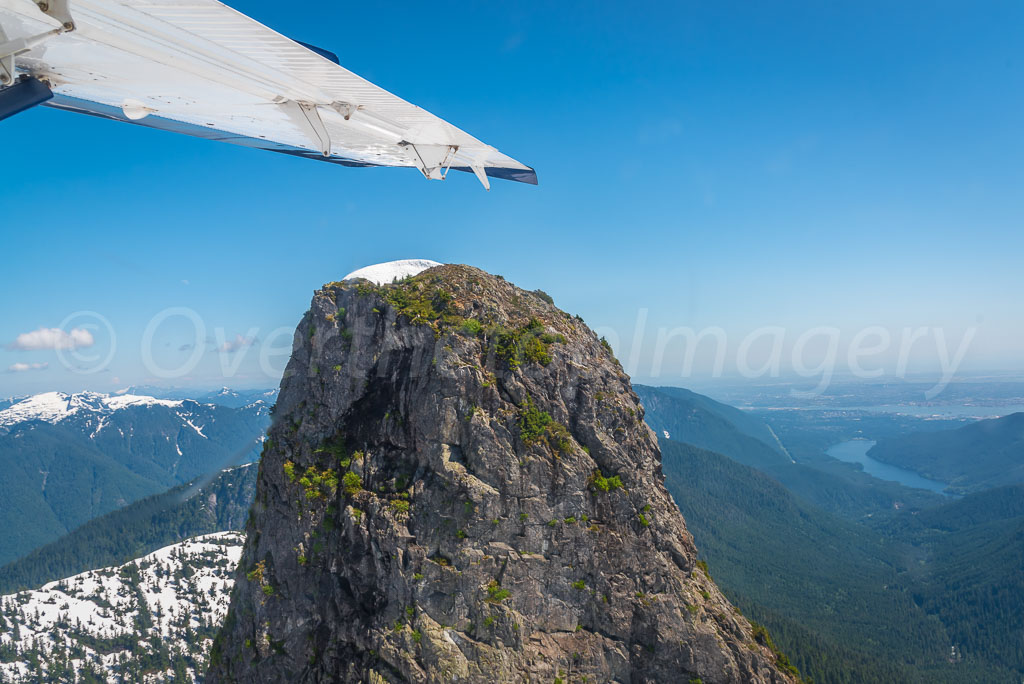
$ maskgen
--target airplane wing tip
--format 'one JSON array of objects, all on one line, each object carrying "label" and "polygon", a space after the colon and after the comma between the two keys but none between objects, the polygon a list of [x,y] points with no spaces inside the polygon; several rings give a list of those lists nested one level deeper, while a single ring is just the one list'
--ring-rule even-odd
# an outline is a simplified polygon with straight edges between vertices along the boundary
[{"label": "airplane wing tip", "polygon": [[340,58],[333,52],[293,38],[291,40],[301,46],[321,56],[339,66],[341,66]]},{"label": "airplane wing tip", "polygon": [[508,168],[488,167],[486,170],[487,175],[491,177],[523,183],[538,186],[538,179],[536,171],[532,167],[518,168]]},{"label": "airplane wing tip", "polygon": [[[533,168],[523,165],[523,168],[503,167],[481,167],[487,177],[516,182],[537,186],[539,184],[536,172]],[[473,167],[467,166],[452,167],[452,170],[474,173]]]}]

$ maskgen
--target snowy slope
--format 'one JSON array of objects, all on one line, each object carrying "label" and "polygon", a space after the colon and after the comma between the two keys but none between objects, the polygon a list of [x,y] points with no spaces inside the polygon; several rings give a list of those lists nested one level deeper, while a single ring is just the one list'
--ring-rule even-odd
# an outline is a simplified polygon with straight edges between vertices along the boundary
[{"label": "snowy slope", "polygon": [[162,400],[147,396],[129,395],[108,395],[91,392],[68,394],[60,392],[49,392],[31,396],[15,403],[0,412],[0,427],[9,427],[22,422],[33,420],[39,420],[51,423],[58,423],[72,416],[88,413],[103,416],[128,407],[153,406],[180,407],[183,401]]},{"label": "snowy slope", "polygon": [[[129,394],[117,394],[111,395],[89,392],[70,394],[59,392],[50,392],[27,397],[0,411],[0,434],[4,434],[20,424],[35,421],[64,425],[94,439],[106,428],[111,425],[115,415],[127,417],[127,410],[156,409],[166,412],[169,408],[180,420],[180,424],[206,440],[207,436],[203,430],[205,424],[216,419],[216,407],[223,405],[217,402],[201,402],[188,399],[159,399],[149,396]],[[256,416],[269,416],[270,407],[262,397],[241,403],[236,408],[243,409]],[[123,437],[125,425],[119,427]],[[134,432],[134,425],[128,424],[129,429]],[[138,418],[142,413],[134,413]]]},{"label": "snowy slope", "polygon": [[360,278],[368,280],[378,285],[384,285],[413,276],[429,268],[442,265],[438,262],[422,259],[406,259],[376,264],[359,269],[347,275],[342,280],[350,280]]},{"label": "snowy slope", "polygon": [[28,591],[0,597],[0,681],[36,681],[37,670],[30,664],[38,660],[45,680],[58,680],[69,669],[80,675],[89,668],[102,679],[151,682],[170,681],[184,674],[187,682],[204,672],[212,640],[226,612],[236,566],[241,554],[244,535],[234,532],[223,532],[195,538],[163,548],[125,565],[90,571]]}]

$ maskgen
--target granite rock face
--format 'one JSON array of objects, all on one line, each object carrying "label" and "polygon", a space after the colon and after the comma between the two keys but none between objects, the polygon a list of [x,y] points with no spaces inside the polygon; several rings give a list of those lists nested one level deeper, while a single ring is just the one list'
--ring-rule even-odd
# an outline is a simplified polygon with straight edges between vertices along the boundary
[{"label": "granite rock face", "polygon": [[558,310],[544,293],[530,293],[475,268],[445,264],[396,284],[379,286],[360,280],[331,283],[315,293],[310,310],[299,323],[266,448],[228,617],[212,654],[209,682],[691,682],[792,682],[701,568],[681,514],[663,485],[659,449],[628,379],[610,351],[581,320]]}]

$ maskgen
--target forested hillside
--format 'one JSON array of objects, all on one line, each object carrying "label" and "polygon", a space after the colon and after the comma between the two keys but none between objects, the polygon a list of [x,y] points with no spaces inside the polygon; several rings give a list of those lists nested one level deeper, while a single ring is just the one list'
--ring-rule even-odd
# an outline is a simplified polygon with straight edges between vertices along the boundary
[{"label": "forested hillside", "polygon": [[256,459],[261,439],[269,421],[269,407],[263,402],[232,408],[186,400],[170,401],[130,395],[111,396],[88,393],[69,395],[54,392],[30,397],[0,411],[0,496],[5,503],[0,509],[0,563],[10,562],[38,547],[52,541],[93,518],[208,473]]},{"label": "forested hillside", "polygon": [[912,517],[879,522],[877,529],[884,534],[904,540],[915,549],[918,560],[910,568],[919,602],[925,610],[940,617],[957,648],[956,657],[969,663],[990,662],[1015,670],[1024,679],[1024,484],[979,492]]},{"label": "forested hillside", "polygon": [[942,624],[915,605],[912,590],[900,583],[896,548],[881,542],[872,532],[801,501],[770,477],[718,454],[668,440],[662,440],[663,464],[667,486],[679,505],[704,559],[728,595],[753,619],[764,623],[801,672],[825,683],[955,681],[955,673],[942,668],[950,643]]},{"label": "forested hillside", "polygon": [[95,568],[120,564],[155,550],[194,536],[223,531],[244,529],[255,488],[257,465],[251,464],[224,471],[209,480],[205,478],[144,499],[90,521],[55,541],[0,569],[0,594],[37,587],[47,582]]},{"label": "forested hillside", "polygon": [[910,515],[878,516],[871,525],[849,522],[800,499],[772,478],[721,455],[663,439],[663,467],[667,482],[713,575],[733,601],[752,618],[768,626],[778,645],[802,671],[818,682],[1019,682],[1024,673],[1024,503],[1024,490],[1016,487],[990,491]]},{"label": "forested hillside", "polygon": [[770,475],[799,496],[827,511],[855,520],[890,512],[896,506],[910,510],[941,504],[945,497],[929,492],[912,489],[871,477],[852,465],[827,456],[823,450],[834,440],[843,440],[848,433],[805,429],[801,426],[786,431],[780,441],[774,440],[774,434],[759,417],[680,388],[639,386],[638,390],[645,407],[645,420],[659,436],[690,444],[728,456],[736,462],[751,466]]},{"label": "forested hillside", "polygon": [[1024,413],[1015,413],[1004,417],[980,421],[954,429],[935,432],[916,432],[881,441],[872,448],[869,455],[877,460],[913,470],[928,478],[950,483],[950,488],[963,493],[980,491],[988,488],[1024,482]]}]

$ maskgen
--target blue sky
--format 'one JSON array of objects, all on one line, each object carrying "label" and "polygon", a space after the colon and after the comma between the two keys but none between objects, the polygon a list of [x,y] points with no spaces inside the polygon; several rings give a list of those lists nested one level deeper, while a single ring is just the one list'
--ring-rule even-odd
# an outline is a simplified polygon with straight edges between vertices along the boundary
[{"label": "blue sky", "polygon": [[[727,375],[743,340],[766,326],[785,330],[780,375],[792,371],[790,349],[799,335],[824,327],[840,331],[840,367],[856,333],[874,325],[888,330],[890,345],[863,364],[893,374],[904,329],[927,328],[929,337],[906,354],[910,371],[937,369],[936,327],[952,350],[970,334],[963,369],[1022,370],[1024,207],[1024,55],[1018,38],[1024,15],[1021,3],[646,3],[640,10],[621,3],[489,3],[329,4],[302,12],[294,4],[235,1],[232,5],[287,35],[337,52],[344,66],[444,118],[538,169],[539,187],[497,182],[487,194],[469,173],[429,183],[410,170],[341,168],[38,108],[0,124],[4,142],[0,168],[5,286],[0,298],[0,396],[53,389],[107,391],[129,384],[268,386],[278,381],[258,363],[261,349],[280,367],[289,336],[316,287],[367,264],[411,256],[474,264],[529,288],[542,288],[609,337],[638,379],[651,379],[658,330],[720,328],[727,335]],[[195,311],[205,329],[197,365],[178,377],[156,377],[140,353],[147,324],[171,306]],[[110,339],[102,324],[92,347],[73,354],[10,348],[20,334],[87,322],[109,321],[117,347],[105,365]],[[197,335],[179,315],[157,327],[150,346],[159,367],[181,368]],[[683,343],[666,343],[657,382],[682,385]],[[707,373],[714,356],[705,350],[695,355],[695,373]],[[751,357],[770,353],[771,338],[750,343]],[[235,340],[238,350],[220,353],[214,347]]]}]

